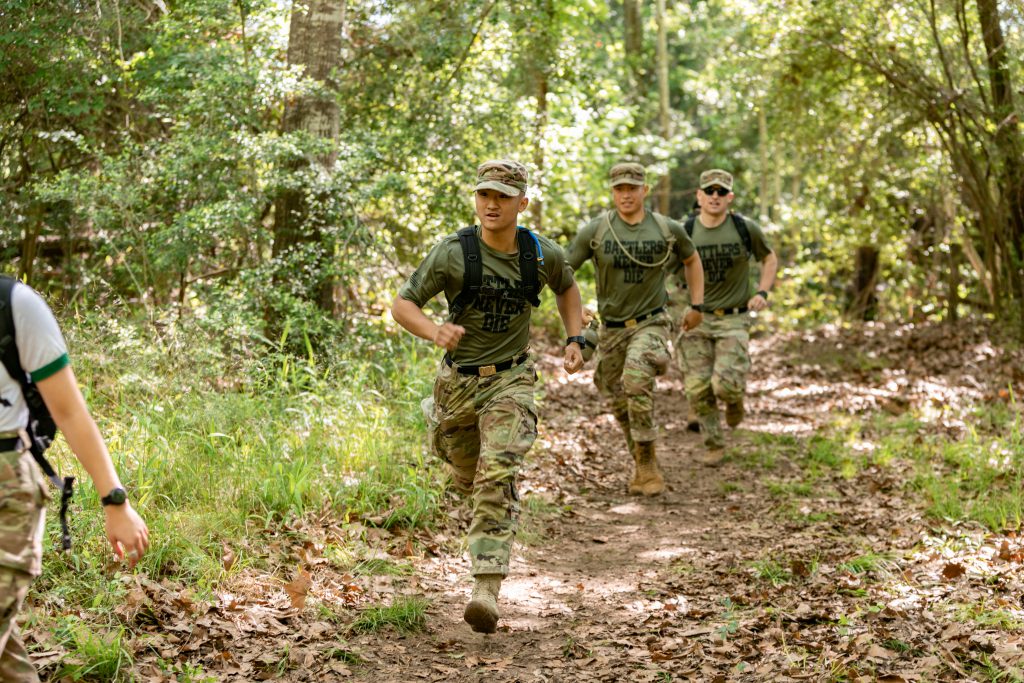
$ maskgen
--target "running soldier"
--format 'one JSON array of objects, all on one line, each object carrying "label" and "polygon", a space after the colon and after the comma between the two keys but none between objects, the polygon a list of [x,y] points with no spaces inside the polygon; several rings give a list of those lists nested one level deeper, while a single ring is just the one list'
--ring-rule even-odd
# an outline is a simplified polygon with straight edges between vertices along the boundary
[{"label": "running soldier", "polygon": [[673,324],[667,312],[666,274],[682,263],[691,301],[683,320],[685,330],[701,324],[704,280],[701,261],[682,224],[645,209],[644,200],[649,192],[644,166],[637,163],[618,163],[610,170],[610,183],[615,209],[602,214],[582,228],[568,250],[568,263],[575,271],[588,259],[593,260],[597,285],[598,311],[603,323],[600,329],[594,380],[601,393],[610,400],[612,411],[621,428],[635,465],[634,475],[628,489],[631,494],[660,495],[666,487],[656,456],[657,427],[654,414],[655,377],[666,372],[670,359],[668,341]]},{"label": "running soldier", "polygon": [[[432,451],[449,465],[455,487],[471,496],[473,514],[467,537],[475,585],[463,616],[475,632],[495,633],[499,616],[497,601],[502,580],[507,575],[520,510],[516,482],[524,457],[536,438],[537,414],[534,401],[535,369],[528,346],[530,315],[544,284],[554,291],[559,312],[568,335],[562,367],[571,374],[582,368],[581,304],[579,291],[562,250],[556,244],[517,225],[517,215],[527,207],[527,169],[513,160],[494,160],[477,167],[474,208],[481,225],[463,229],[439,242],[400,290],[392,305],[393,318],[410,332],[446,350],[434,384],[432,402],[426,401]],[[425,315],[421,307],[442,291],[449,302],[449,318],[439,325]]]},{"label": "running soldier", "polygon": [[[687,228],[700,255],[706,275],[705,310],[706,316],[702,324],[685,332],[681,344],[685,365],[685,382],[688,400],[698,414],[706,452],[699,458],[705,465],[716,466],[723,460],[725,442],[720,423],[718,401],[724,401],[727,425],[737,427],[745,416],[744,398],[747,373],[750,367],[749,346],[750,311],[758,312],[767,308],[769,292],[775,281],[777,258],[758,223],[729,210],[734,199],[732,174],[720,169],[712,169],[701,173],[697,197],[701,209],[699,215],[687,220]],[[750,258],[761,262],[761,275],[756,293],[751,293]]]}]

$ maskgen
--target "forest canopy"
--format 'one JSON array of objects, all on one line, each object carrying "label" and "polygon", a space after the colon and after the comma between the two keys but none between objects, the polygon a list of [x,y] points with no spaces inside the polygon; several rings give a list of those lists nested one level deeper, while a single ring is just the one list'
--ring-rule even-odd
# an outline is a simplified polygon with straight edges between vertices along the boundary
[{"label": "forest canopy", "polygon": [[609,200],[605,175],[612,163],[626,158],[646,164],[653,180],[652,206],[677,218],[689,211],[700,171],[723,166],[737,175],[737,208],[767,225],[781,256],[782,320],[812,323],[839,317],[917,320],[975,314],[1014,324],[1024,299],[1024,162],[1020,119],[1024,9],[1018,2],[950,0],[840,3],[725,0],[676,2],[530,0],[511,6],[491,0],[416,2],[314,0],[306,5],[248,0],[107,0],[59,3],[6,0],[0,10],[0,193],[0,243],[11,269],[62,300],[93,304],[117,300],[151,316],[193,316],[216,328],[275,336],[290,328],[314,337],[378,317],[399,280],[439,237],[473,221],[469,191],[474,166],[487,157],[515,157],[532,170],[528,225],[564,243]]}]

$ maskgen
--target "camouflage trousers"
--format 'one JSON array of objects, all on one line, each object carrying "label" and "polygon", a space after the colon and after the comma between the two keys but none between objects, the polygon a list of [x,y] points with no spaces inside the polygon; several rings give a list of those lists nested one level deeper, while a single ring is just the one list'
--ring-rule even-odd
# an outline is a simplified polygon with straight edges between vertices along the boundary
[{"label": "camouflage trousers", "polygon": [[613,414],[621,424],[628,425],[632,440],[644,442],[657,440],[657,428],[654,418],[654,399],[655,377],[666,372],[670,359],[668,343],[671,327],[670,317],[660,314],[633,327],[613,328],[602,326],[599,339],[597,365],[594,376],[595,386],[611,401]]},{"label": "camouflage trousers", "polygon": [[0,680],[15,683],[34,683],[40,680],[29,657],[16,623],[16,619],[33,578],[40,573],[47,492],[42,474],[29,453],[11,452],[0,453]]},{"label": "camouflage trousers", "polygon": [[690,306],[690,299],[689,290],[685,288],[678,288],[670,294],[670,309],[673,319],[678,321],[676,329],[676,333],[673,339],[676,361],[676,366],[684,379],[686,374],[686,365],[684,355],[682,350],[686,333],[682,327],[682,320]]},{"label": "camouflage trousers", "polygon": [[527,453],[537,436],[537,415],[534,401],[535,365],[532,357],[519,365],[489,377],[461,374],[442,362],[433,389],[433,407],[425,406],[429,424],[432,451],[449,465],[455,487],[471,496],[473,512],[467,539],[473,575],[488,574],[507,575],[520,512],[520,505],[516,487],[518,474]]},{"label": "camouflage trousers", "polygon": [[742,402],[746,387],[746,376],[750,368],[749,345],[750,317],[745,314],[718,316],[706,313],[702,324],[682,336],[680,350],[685,362],[685,385],[688,400],[698,414],[707,448],[716,449],[724,447],[724,437],[719,419],[718,400],[728,403]]}]

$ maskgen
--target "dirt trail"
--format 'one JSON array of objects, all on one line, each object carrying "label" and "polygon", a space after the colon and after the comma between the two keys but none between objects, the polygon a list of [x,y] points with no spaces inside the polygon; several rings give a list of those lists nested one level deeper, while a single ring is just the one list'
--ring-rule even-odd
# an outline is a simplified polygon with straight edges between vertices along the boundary
[{"label": "dirt trail", "polygon": [[[938,411],[933,427],[955,436],[965,428],[962,402],[998,398],[1005,376],[1024,383],[1024,352],[1003,353],[980,330],[953,337],[943,330],[865,328],[851,331],[832,330],[754,341],[747,420],[729,436],[728,458],[721,468],[707,468],[693,461],[702,439],[684,429],[685,402],[679,376],[673,372],[658,381],[659,454],[670,490],[656,499],[625,495],[631,469],[621,433],[593,387],[591,370],[567,379],[554,356],[543,356],[542,428],[520,485],[524,517],[510,576],[502,587],[500,632],[489,636],[472,633],[461,617],[471,586],[461,541],[468,511],[456,506],[439,531],[386,531],[370,520],[339,526],[332,515],[268,533],[267,547],[246,549],[249,555],[273,557],[268,569],[245,568],[210,596],[198,597],[190,587],[126,576],[130,595],[117,615],[132,628],[136,679],[148,683],[215,681],[484,681],[509,682],[630,681],[943,681],[1010,680],[1024,668],[1024,543],[1016,533],[991,534],[975,525],[942,523],[925,517],[913,501],[909,465],[862,466],[852,473],[826,467],[808,477],[809,454],[828,460],[830,440],[813,440],[816,431],[839,415],[859,424],[877,414]],[[356,616],[405,594],[429,600],[426,630],[404,635],[390,627],[359,635],[351,628]],[[369,544],[386,564],[412,563],[411,576],[352,575],[339,571],[329,549]],[[50,633],[30,628],[38,664],[51,674],[62,654]],[[854,440],[832,447],[854,453],[864,445]]]},{"label": "dirt trail", "polygon": [[[904,409],[924,391],[952,394],[964,389],[895,372],[896,378],[841,368],[846,377],[827,376],[815,354],[871,354],[869,343],[844,351],[844,340],[796,339],[754,343],[755,354],[763,356],[751,375],[747,421],[729,436],[729,459],[721,468],[707,468],[693,461],[702,439],[684,429],[685,401],[680,380],[674,373],[658,381],[657,406],[664,429],[659,454],[670,490],[654,499],[625,495],[630,468],[621,433],[597,396],[589,372],[569,380],[557,370],[557,358],[547,357],[542,434],[531,455],[521,492],[549,501],[552,507],[524,513],[526,534],[503,590],[501,631],[492,637],[473,634],[460,618],[470,587],[462,561],[439,560],[419,585],[433,601],[429,633],[376,645],[375,660],[358,675],[375,681],[488,681],[975,680],[962,666],[983,661],[1007,668],[1023,663],[1021,624],[979,625],[953,615],[944,600],[976,601],[980,584],[997,586],[985,595],[1019,609],[1021,579],[1013,566],[947,576],[956,554],[991,557],[998,542],[973,527],[954,532],[956,549],[904,499],[892,473],[868,467],[852,478],[834,476],[802,489],[800,467],[758,434],[805,439],[839,407],[853,412]],[[850,562],[872,557],[869,569],[851,571]],[[544,519],[540,535],[528,531]],[[361,643],[374,648],[375,637]]]}]

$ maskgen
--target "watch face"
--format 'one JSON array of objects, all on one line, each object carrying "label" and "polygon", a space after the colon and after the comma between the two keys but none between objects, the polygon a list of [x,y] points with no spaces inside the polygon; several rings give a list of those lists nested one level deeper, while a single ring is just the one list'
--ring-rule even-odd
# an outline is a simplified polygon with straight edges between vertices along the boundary
[{"label": "watch face", "polygon": [[124,504],[127,498],[126,491],[122,488],[115,488],[106,496],[104,502],[108,504],[119,505]]}]

